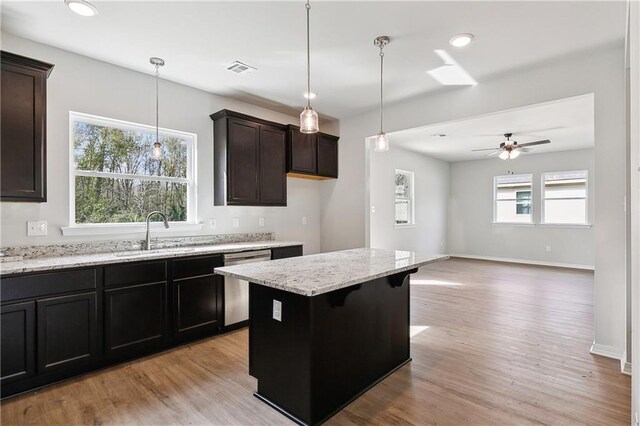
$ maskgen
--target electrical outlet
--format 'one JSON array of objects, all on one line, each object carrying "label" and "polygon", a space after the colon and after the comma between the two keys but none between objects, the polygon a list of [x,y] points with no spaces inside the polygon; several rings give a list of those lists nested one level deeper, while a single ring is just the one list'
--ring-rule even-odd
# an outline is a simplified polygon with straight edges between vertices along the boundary
[{"label": "electrical outlet", "polygon": [[263,217],[260,217],[259,220],[259,225],[260,227],[264,227],[265,225],[265,221]]},{"label": "electrical outlet", "polygon": [[210,228],[212,229],[216,229],[216,219],[210,219]]},{"label": "electrical outlet", "polygon": [[375,207],[373,204],[371,207],[371,213],[375,213]]},{"label": "electrical outlet", "polygon": [[233,228],[238,228],[239,226],[239,218],[233,218],[232,224]]},{"label": "electrical outlet", "polygon": [[28,221],[27,224],[28,229],[27,230],[27,236],[47,236],[47,221]]},{"label": "electrical outlet", "polygon": [[302,218],[302,225],[306,225],[307,223],[307,218],[308,217],[304,216]]},{"label": "electrical outlet", "polygon": [[272,315],[273,319],[281,322],[282,320],[282,302],[278,300],[273,299],[273,311]]},{"label": "electrical outlet", "polygon": [[552,250],[552,246],[550,245],[546,245],[546,252],[551,252]]}]

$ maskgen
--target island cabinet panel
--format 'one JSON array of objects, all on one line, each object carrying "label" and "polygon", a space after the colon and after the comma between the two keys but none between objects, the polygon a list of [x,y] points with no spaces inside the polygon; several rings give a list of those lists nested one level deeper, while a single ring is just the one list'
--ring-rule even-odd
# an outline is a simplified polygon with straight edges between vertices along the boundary
[{"label": "island cabinet panel", "polygon": [[219,332],[222,323],[223,305],[223,277],[213,274],[213,269],[223,265],[222,256],[205,256],[173,261],[174,278],[173,283],[173,337],[179,340],[183,340],[201,337]]},{"label": "island cabinet panel", "polygon": [[338,137],[323,133],[309,134],[304,134],[300,132],[299,127],[289,124],[287,132],[288,143],[287,162],[287,170],[289,176],[316,179],[338,178]]},{"label": "island cabinet panel", "polygon": [[105,332],[106,352],[109,357],[118,359],[141,355],[161,348],[165,341],[167,330],[167,281],[148,283],[105,290]]},{"label": "island cabinet panel", "polygon": [[282,125],[231,111],[222,110],[210,116],[214,122],[214,205],[282,206],[286,205],[286,129]]},{"label": "island cabinet panel", "polygon": [[302,256],[303,254],[303,248],[302,244],[297,246],[279,247],[271,249],[272,255],[271,259],[274,260]]},{"label": "island cabinet panel", "polygon": [[[409,291],[408,276],[413,270],[381,278],[315,296],[305,296],[250,283],[250,374],[259,381],[256,396],[299,423],[314,425],[322,423],[388,375],[410,361],[409,344]],[[273,319],[273,300],[281,301],[281,321]]]},{"label": "island cabinet panel", "polygon": [[50,298],[37,301],[38,372],[43,373],[85,364],[91,361],[97,355],[99,334],[97,326],[97,311],[96,292]]},{"label": "island cabinet panel", "polygon": [[46,96],[47,78],[52,69],[53,65],[11,53],[2,51],[0,60],[1,64],[1,90],[2,96],[0,100],[2,122],[0,140],[0,196],[2,201],[19,201],[46,202]]},{"label": "island cabinet panel", "polygon": [[7,305],[0,307],[0,316],[1,360],[0,364],[1,368],[0,384],[4,386],[9,382],[27,378],[35,375],[35,301]]}]

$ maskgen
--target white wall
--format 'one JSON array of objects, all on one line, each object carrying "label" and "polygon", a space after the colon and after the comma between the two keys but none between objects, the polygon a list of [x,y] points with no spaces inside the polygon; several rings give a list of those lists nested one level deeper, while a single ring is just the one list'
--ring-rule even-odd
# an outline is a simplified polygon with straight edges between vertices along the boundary
[{"label": "white wall", "polygon": [[[31,245],[123,237],[117,235],[82,237],[62,237],[60,227],[69,225],[69,110],[151,125],[155,125],[155,84],[151,65],[147,75],[8,34],[2,32],[2,49],[55,64],[48,82],[47,128],[48,140],[48,201],[44,203],[1,203],[1,226],[2,246]],[[283,123],[296,123],[298,119],[245,103],[218,96],[179,84],[160,80],[160,127],[197,133],[197,176],[198,222],[204,222],[204,227],[198,234],[218,234],[256,231],[275,232],[278,239],[305,241],[305,253],[312,253],[320,251],[320,182],[288,178],[288,207],[213,207],[213,124],[208,115],[224,108]],[[47,237],[26,237],[26,221],[47,220],[49,229]],[[233,217],[240,218],[240,228],[232,228]],[[325,125],[322,130],[330,132],[337,130],[334,125]],[[216,218],[216,230],[209,229],[210,218]],[[265,217],[265,227],[258,227],[258,217]],[[302,216],[307,216],[307,224],[302,226]],[[139,58],[145,63],[149,58]]]},{"label": "white wall", "polygon": [[[371,225],[370,246],[376,248],[401,249],[431,254],[447,252],[446,241],[448,201],[449,193],[449,163],[392,146],[390,151],[372,155],[371,160],[370,186],[371,190],[370,197],[371,206],[375,208],[375,213],[371,212]],[[395,169],[414,171],[415,218],[415,226],[399,228],[395,228],[394,215]]]},{"label": "white wall", "polygon": [[[501,75],[489,80],[480,80],[477,86],[441,92],[397,104],[388,105],[385,111],[385,130],[389,132],[471,117],[483,114],[591,93],[595,94],[595,215],[598,225],[594,230],[595,245],[595,341],[603,347],[622,352],[625,345],[625,238],[626,234],[624,204],[626,182],[625,175],[624,47],[616,45],[581,53]],[[379,118],[377,110],[357,117],[340,120],[340,179],[322,187],[322,250],[332,250],[365,245],[368,231],[368,203],[366,170],[369,154],[363,139],[376,133]]]},{"label": "white wall", "polygon": [[[513,161],[503,161],[496,158],[452,163],[451,172],[450,213],[448,238],[449,252],[453,254],[535,261],[586,267],[593,267],[595,246],[594,229],[556,226],[540,226],[541,219],[541,177],[543,172],[581,170],[588,170],[589,176],[588,196],[589,210],[588,217],[593,218],[595,207],[593,178],[595,161],[593,149],[541,154],[526,154]],[[532,190],[532,216],[535,226],[493,224],[493,176],[505,175],[511,172],[518,174],[533,173]],[[551,252],[546,251],[546,245],[551,245]]]}]

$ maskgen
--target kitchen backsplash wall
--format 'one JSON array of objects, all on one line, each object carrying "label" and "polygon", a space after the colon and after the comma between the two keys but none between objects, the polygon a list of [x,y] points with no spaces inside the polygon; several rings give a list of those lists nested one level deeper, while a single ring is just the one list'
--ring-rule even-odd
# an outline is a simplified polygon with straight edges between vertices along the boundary
[{"label": "kitchen backsplash wall", "polygon": [[[0,245],[4,247],[24,246],[121,239],[142,239],[145,235],[139,231],[135,234],[63,237],[60,227],[69,226],[70,193],[69,168],[69,112],[74,111],[155,126],[155,84],[151,65],[148,74],[137,72],[2,32],[1,49],[56,64],[48,82],[48,141],[48,199],[46,203],[0,203],[2,227]],[[285,124],[298,122],[298,118],[161,79],[160,84],[160,127],[197,133],[197,217],[203,228],[199,231],[177,232],[174,228],[167,231],[154,231],[154,236],[209,235],[260,232],[274,232],[276,239],[304,241],[306,254],[320,252],[320,193],[323,182],[288,178],[288,207],[213,207],[213,124],[208,115],[225,108]],[[27,237],[27,221],[48,221],[48,236]],[[322,131],[337,134],[338,123],[332,122],[324,125]],[[148,63],[148,58],[141,57],[141,64]],[[167,57],[167,70],[173,65]],[[211,219],[215,219],[215,229],[211,224]],[[262,217],[264,225],[260,226]]]}]

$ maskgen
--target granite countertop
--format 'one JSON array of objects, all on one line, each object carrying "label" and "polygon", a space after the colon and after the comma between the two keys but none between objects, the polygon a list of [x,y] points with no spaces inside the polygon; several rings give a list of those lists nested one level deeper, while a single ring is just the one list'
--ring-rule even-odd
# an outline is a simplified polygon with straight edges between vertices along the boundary
[{"label": "granite countertop", "polygon": [[117,263],[134,262],[153,259],[169,258],[189,256],[236,252],[302,245],[302,242],[279,241],[263,241],[228,243],[156,249],[147,251],[137,250],[103,253],[43,257],[4,262],[0,263],[0,276],[10,274],[43,271]]},{"label": "granite countertop", "polygon": [[216,268],[215,272],[219,274],[246,280],[258,284],[306,296],[314,296],[386,276],[416,268],[435,261],[448,259],[447,255],[425,255],[406,251],[359,248],[348,250],[331,252],[301,257],[284,259],[258,263]]}]

